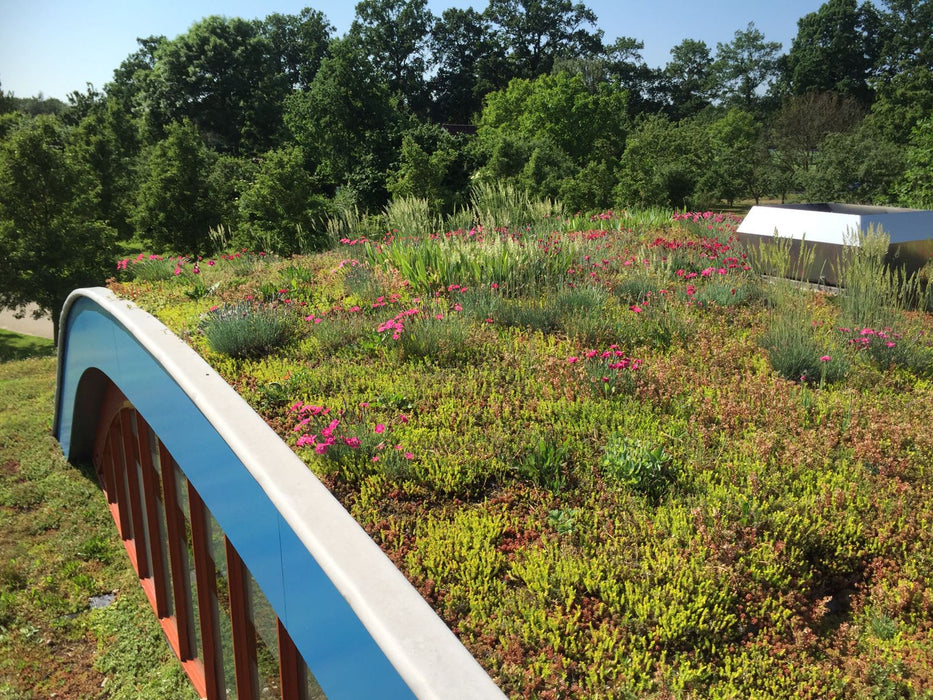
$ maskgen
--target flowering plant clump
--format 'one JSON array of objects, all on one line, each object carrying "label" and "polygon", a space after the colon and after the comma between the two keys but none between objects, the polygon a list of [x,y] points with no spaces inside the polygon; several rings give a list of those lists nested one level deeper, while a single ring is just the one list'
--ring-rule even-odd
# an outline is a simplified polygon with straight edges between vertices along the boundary
[{"label": "flowering plant clump", "polygon": [[[297,402],[289,406],[290,413],[299,420],[291,430],[297,436],[296,447],[313,449],[314,453],[343,468],[358,468],[377,463],[382,471],[398,472],[399,464],[414,460],[414,455],[401,444],[394,444],[390,441],[393,423],[370,423],[367,418],[368,403],[362,402],[356,412],[344,410],[333,412],[327,407]],[[395,418],[394,425],[402,425],[410,420],[405,414],[400,414]]]},{"label": "flowering plant clump", "polygon": [[848,345],[858,353],[866,355],[879,367],[883,369],[891,367],[904,367],[922,376],[926,376],[933,372],[933,354],[930,341],[924,331],[909,335],[894,330],[889,327],[878,329],[867,327],[840,327],[840,331],[847,340]]},{"label": "flowering plant clump", "polygon": [[567,361],[571,364],[581,363],[585,369],[587,382],[591,388],[599,394],[610,395],[633,394],[635,384],[633,375],[643,364],[642,360],[629,357],[615,345],[611,345],[607,350],[588,349],[580,356],[570,356]]}]

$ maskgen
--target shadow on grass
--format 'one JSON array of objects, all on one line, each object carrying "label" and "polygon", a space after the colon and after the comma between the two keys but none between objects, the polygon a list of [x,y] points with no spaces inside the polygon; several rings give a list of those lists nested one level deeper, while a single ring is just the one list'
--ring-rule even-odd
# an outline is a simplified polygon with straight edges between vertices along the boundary
[{"label": "shadow on grass", "polygon": [[26,335],[0,329],[0,363],[21,360],[34,357],[47,357],[55,355],[56,349],[52,340]]}]

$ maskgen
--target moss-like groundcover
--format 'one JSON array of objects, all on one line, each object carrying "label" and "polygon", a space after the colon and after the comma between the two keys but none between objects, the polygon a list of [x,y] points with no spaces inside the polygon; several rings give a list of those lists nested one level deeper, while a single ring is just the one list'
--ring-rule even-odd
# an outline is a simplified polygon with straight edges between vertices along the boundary
[{"label": "moss-like groundcover", "polygon": [[647,225],[636,215],[610,213],[591,219],[551,220],[520,230],[465,230],[415,237],[396,231],[376,240],[348,237],[327,253],[285,260],[241,253],[212,260],[126,260],[113,289],[151,311],[192,344],[280,433],[392,558],[511,697],[906,697],[933,687],[933,528],[933,432],[929,428],[933,367],[928,306],[922,280],[888,273],[879,256],[883,242],[849,250],[839,273],[855,282],[841,295],[821,293],[758,274],[794,268],[781,244],[745,252],[731,216],[690,213]]}]

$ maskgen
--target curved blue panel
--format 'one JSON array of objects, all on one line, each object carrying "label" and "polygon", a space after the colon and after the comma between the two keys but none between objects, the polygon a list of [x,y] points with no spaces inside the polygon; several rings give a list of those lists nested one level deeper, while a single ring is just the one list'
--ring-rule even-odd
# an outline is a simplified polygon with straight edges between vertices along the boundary
[{"label": "curved blue panel", "polygon": [[188,394],[125,326],[93,299],[81,296],[71,299],[63,313],[55,433],[67,457],[72,460],[85,459],[91,453],[100,401],[101,373],[111,380],[137,409],[165,445],[210,510],[256,580],[326,694],[331,698],[411,698],[414,694],[346,600],[250,472]]}]

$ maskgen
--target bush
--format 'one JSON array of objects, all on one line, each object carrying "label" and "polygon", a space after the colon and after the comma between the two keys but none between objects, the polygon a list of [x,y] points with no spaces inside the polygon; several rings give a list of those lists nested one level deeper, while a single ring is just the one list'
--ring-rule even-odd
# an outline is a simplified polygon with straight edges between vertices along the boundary
[{"label": "bush", "polygon": [[795,313],[785,312],[776,316],[760,341],[761,346],[767,351],[772,368],[787,380],[803,383],[811,383],[830,384],[840,380],[848,373],[848,365],[836,343],[830,340],[817,338],[812,325],[808,325]]},{"label": "bush", "polygon": [[247,358],[263,356],[286,343],[290,338],[292,330],[289,320],[283,311],[276,307],[256,307],[239,304],[211,311],[202,322],[200,328],[212,350],[236,358]]}]

